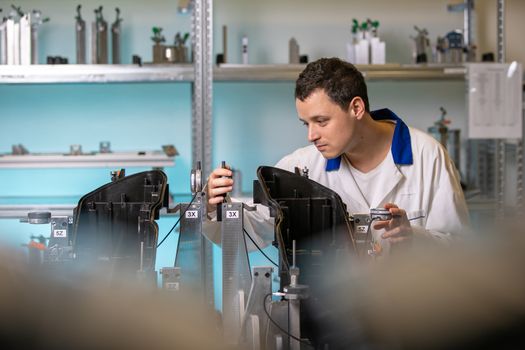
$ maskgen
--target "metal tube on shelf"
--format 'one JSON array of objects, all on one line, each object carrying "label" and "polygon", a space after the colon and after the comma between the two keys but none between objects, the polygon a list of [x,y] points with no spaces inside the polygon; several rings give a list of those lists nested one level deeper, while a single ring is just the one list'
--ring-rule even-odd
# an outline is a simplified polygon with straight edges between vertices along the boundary
[{"label": "metal tube on shelf", "polygon": [[115,22],[111,25],[112,43],[112,64],[120,64],[121,62],[120,44],[121,28],[121,24],[122,20],[120,17],[120,10],[117,6],[116,11],[116,17]]},{"label": "metal tube on shelf", "polygon": [[103,8],[101,5],[99,8],[94,10],[96,18],[92,25],[92,63],[97,64],[108,64],[108,26],[106,21],[104,20],[102,12]]},{"label": "metal tube on shelf", "polygon": [[76,39],[76,64],[87,64],[86,57],[86,22],[82,19],[80,11],[81,9],[81,5],[77,5],[77,16],[75,17],[76,21],[75,25]]},{"label": "metal tube on shelf", "polygon": [[0,21],[0,64],[3,65],[7,64],[7,36],[6,25],[7,19],[5,18]]}]

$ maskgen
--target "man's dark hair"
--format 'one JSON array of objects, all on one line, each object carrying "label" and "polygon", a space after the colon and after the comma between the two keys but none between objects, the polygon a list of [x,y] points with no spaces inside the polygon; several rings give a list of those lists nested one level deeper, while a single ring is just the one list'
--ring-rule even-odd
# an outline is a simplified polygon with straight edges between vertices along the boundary
[{"label": "man's dark hair", "polygon": [[353,98],[358,97],[362,98],[364,102],[366,111],[369,112],[369,104],[366,85],[362,74],[358,71],[354,65],[337,58],[322,58],[307,65],[296,81],[295,98],[304,101],[317,89],[323,89],[326,94],[338,105],[344,110],[347,111],[350,103]]}]

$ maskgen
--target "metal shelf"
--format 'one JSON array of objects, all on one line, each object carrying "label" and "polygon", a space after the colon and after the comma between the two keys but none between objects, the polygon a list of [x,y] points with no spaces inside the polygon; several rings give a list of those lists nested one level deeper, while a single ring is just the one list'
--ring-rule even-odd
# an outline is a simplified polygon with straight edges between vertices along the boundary
[{"label": "metal shelf", "polygon": [[90,168],[105,167],[109,168],[126,167],[161,167],[172,166],[175,164],[174,157],[167,156],[164,152],[158,151],[153,152],[128,152],[108,153],[86,154],[79,155],[57,154],[48,154],[8,155],[0,155],[0,168]]},{"label": "metal shelf", "polygon": [[[363,74],[367,80],[443,80],[464,80],[467,69],[462,65],[412,65],[387,64],[383,65],[358,65],[356,66]],[[295,81],[306,65],[302,64],[292,65],[244,65],[224,64],[214,69],[214,81]]]},{"label": "metal shelf", "polygon": [[138,65],[72,65],[27,65],[23,66],[5,65],[0,65],[0,84],[25,84],[60,83],[115,83],[138,82],[186,82],[193,81],[194,72],[192,64],[152,65],[136,66]]},{"label": "metal shelf", "polygon": [[[0,66],[0,84],[37,84],[60,83],[115,83],[138,82],[194,82],[194,70],[191,64],[175,64],[173,65],[145,65],[141,67],[134,65],[54,65]],[[466,66],[440,65],[411,65],[388,64],[384,65],[356,65],[368,81],[393,80],[397,81],[410,80],[464,80],[466,71]],[[213,68],[213,80],[217,82],[258,81],[278,82],[283,81],[295,81],[300,73],[306,66],[302,64],[292,65],[286,64],[264,65],[248,65],[224,64]]]}]

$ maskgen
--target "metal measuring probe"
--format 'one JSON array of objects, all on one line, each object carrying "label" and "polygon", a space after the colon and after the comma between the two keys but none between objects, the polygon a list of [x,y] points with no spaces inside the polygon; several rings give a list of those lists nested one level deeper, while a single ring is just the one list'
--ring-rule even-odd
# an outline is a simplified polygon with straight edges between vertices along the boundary
[{"label": "metal measuring probe", "polygon": [[376,220],[384,221],[391,220],[393,216],[392,215],[388,209],[382,208],[371,208],[370,211],[370,222]]}]

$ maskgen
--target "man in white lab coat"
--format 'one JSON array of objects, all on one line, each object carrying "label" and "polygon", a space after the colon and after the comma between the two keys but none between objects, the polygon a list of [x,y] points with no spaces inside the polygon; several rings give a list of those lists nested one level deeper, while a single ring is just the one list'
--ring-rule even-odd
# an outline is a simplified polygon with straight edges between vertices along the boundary
[{"label": "man in white lab coat", "polygon": [[[419,236],[440,240],[450,240],[468,224],[468,213],[457,170],[442,145],[425,133],[407,126],[398,116],[388,109],[370,111],[366,86],[362,74],[351,64],[335,58],[324,58],[309,64],[297,79],[295,94],[297,111],[300,119],[307,129],[309,141],[312,145],[299,149],[279,161],[276,167],[291,171],[296,167],[309,169],[309,178],[337,192],[345,203],[350,214],[369,213],[371,208],[383,207],[389,210],[393,218],[387,221],[376,221],[372,227],[380,234],[374,238],[379,244],[377,249],[382,250],[385,245],[406,243]],[[233,175],[229,169],[214,169],[208,180],[207,194],[209,207],[221,202],[226,193],[232,190],[233,179],[224,177]],[[256,219],[249,223],[257,234],[262,230],[262,219],[259,226]]]}]

